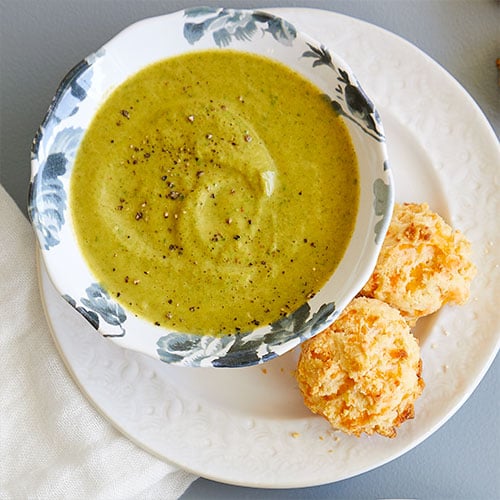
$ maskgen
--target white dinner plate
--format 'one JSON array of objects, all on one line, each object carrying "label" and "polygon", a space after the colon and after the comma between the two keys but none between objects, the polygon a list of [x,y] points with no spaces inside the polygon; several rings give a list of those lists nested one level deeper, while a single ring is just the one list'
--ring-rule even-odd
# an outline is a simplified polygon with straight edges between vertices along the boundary
[{"label": "white dinner plate", "polygon": [[413,448],[444,424],[472,393],[498,352],[500,341],[498,302],[500,295],[498,252],[500,241],[497,219],[499,213],[498,178],[500,155],[497,139],[478,107],[461,86],[435,62],[408,42],[375,26],[336,13],[309,9],[269,9],[329,46],[349,63],[380,111],[386,133],[390,161],[393,168],[398,201],[426,202],[472,241],[474,259],[479,269],[472,287],[471,300],[463,307],[446,307],[431,317],[420,320],[415,332],[421,343],[425,391],[416,404],[416,419],[403,424],[394,440],[376,436],[351,437],[331,429],[326,421],[305,409],[293,377],[297,354],[296,350],[263,365],[246,368],[185,368],[166,365],[138,353],[126,351],[102,337],[56,293],[42,264],[40,268],[41,291],[52,333],[68,369],[90,401],[117,428],[144,449],[168,461],[204,477],[226,483],[258,487],[281,488],[311,486],[338,481],[380,466]]}]

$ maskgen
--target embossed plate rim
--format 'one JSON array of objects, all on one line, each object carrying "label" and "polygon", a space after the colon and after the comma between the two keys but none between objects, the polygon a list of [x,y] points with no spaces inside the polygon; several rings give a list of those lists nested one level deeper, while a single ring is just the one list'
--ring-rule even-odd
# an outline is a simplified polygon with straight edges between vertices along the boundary
[{"label": "embossed plate rim", "polygon": [[[105,340],[82,332],[70,307],[52,304],[47,281],[42,282],[42,296],[49,310],[48,317],[55,340],[69,369],[91,401],[114,425],[142,447],[162,458],[202,476],[222,482],[255,487],[285,488],[317,485],[348,478],[381,465],[401,455],[428,437],[451,417],[475,389],[497,353],[499,346],[498,314],[494,308],[494,286],[498,290],[500,280],[492,281],[489,289],[485,286],[499,270],[495,266],[494,243],[500,244],[498,230],[490,221],[474,225],[480,218],[468,212],[477,203],[492,214],[499,211],[494,199],[479,202],[478,194],[494,192],[494,183],[487,184],[477,166],[486,158],[498,160],[500,154],[491,148],[496,140],[484,117],[470,97],[452,78],[427,56],[403,39],[374,26],[336,13],[306,9],[271,9],[311,33],[328,28],[332,33],[338,28],[340,35],[330,44],[352,52],[348,57],[355,71],[361,75],[371,66],[356,68],[356,63],[374,51],[390,76],[399,75],[401,81],[373,78],[371,94],[378,98],[381,112],[385,111],[392,122],[417,135],[429,154],[438,179],[446,176],[451,161],[463,167],[456,169],[447,186],[451,191],[444,208],[454,225],[467,228],[466,234],[473,240],[476,260],[481,257],[480,272],[474,284],[472,301],[461,309],[447,308],[424,324],[430,335],[421,338],[424,363],[424,378],[429,375],[427,389],[416,405],[417,418],[403,426],[395,440],[376,437],[351,438],[331,431],[322,419],[304,414],[278,419],[229,411],[219,402],[200,397],[194,400],[167,380],[167,376],[179,376],[179,368],[154,365],[154,360],[104,344]],[[406,95],[405,78],[418,71],[430,72],[420,83],[420,92],[433,78],[446,85],[454,99],[448,102],[439,102],[433,111],[438,119],[445,119],[445,129],[437,133],[419,114],[418,106],[435,98],[422,92],[401,111],[401,102]],[[470,199],[457,189],[464,177],[469,181]],[[391,93],[391,100],[383,93],[387,85],[402,86],[401,92]],[[84,342],[91,349],[75,352],[71,342]],[[459,329],[450,333],[457,321],[470,324],[475,328]],[[458,116],[470,118],[476,129],[470,129],[470,124],[452,121]],[[411,68],[402,60],[399,67],[394,52],[401,57],[411,55]],[[64,330],[64,320],[77,325],[73,332]],[[277,374],[290,360],[286,356],[276,360],[285,364],[276,368]],[[458,95],[460,99],[459,112],[453,109]],[[110,346],[114,357],[104,358]],[[470,356],[463,356],[464,346],[470,349]],[[357,36],[356,45],[346,43]],[[460,145],[453,140],[455,133],[460,139]],[[438,155],[435,151],[436,143],[441,147]],[[275,366],[271,360],[268,370],[273,370]],[[328,41],[328,34],[318,35]],[[255,370],[244,373],[256,375]]]}]

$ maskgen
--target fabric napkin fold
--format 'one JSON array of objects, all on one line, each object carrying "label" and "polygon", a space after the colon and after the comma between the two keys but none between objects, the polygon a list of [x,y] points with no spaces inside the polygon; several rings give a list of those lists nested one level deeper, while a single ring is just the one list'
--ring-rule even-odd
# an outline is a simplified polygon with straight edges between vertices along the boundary
[{"label": "fabric napkin fold", "polygon": [[0,499],[46,498],[97,499],[178,499],[196,477],[143,451],[113,428],[111,424],[92,407],[79,390],[66,369],[56,349],[45,318],[39,292],[35,256],[36,241],[31,226],[1,185],[0,188]]}]

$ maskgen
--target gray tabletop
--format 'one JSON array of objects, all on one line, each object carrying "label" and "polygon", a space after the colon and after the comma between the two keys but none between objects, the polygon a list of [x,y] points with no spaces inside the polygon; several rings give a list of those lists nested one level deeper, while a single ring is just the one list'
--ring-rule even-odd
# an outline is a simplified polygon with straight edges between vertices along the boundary
[{"label": "gray tabletop", "polygon": [[[495,0],[376,0],[256,1],[236,0],[223,2],[178,0],[0,0],[0,181],[25,214],[30,165],[29,160],[30,144],[59,82],[67,70],[126,26],[142,18],[166,13],[196,5],[222,5],[232,7],[313,7],[335,11],[367,21],[400,35],[430,55],[458,80],[477,102],[498,136],[500,131],[500,89],[495,61],[500,55],[500,3]],[[500,395],[500,363],[497,358],[477,389],[457,413],[440,429],[416,448],[388,464],[356,477],[332,484],[295,490],[271,490],[236,487],[202,479],[195,481],[183,496],[183,500],[203,498],[289,499],[358,498],[500,498],[500,428],[498,419]]]}]

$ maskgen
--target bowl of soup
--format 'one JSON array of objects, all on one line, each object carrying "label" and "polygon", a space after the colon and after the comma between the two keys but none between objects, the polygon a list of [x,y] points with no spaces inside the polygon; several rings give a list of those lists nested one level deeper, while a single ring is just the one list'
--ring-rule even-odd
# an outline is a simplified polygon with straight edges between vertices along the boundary
[{"label": "bowl of soup", "polygon": [[122,347],[143,353],[170,364],[207,367],[243,367],[261,363],[287,352],[330,325],[371,276],[392,212],[394,191],[380,115],[347,64],[330,49],[282,19],[262,11],[202,7],[144,20],[130,26],[73,68],[62,81],[33,143],[29,214],[49,276],[60,293],[99,332]]}]

